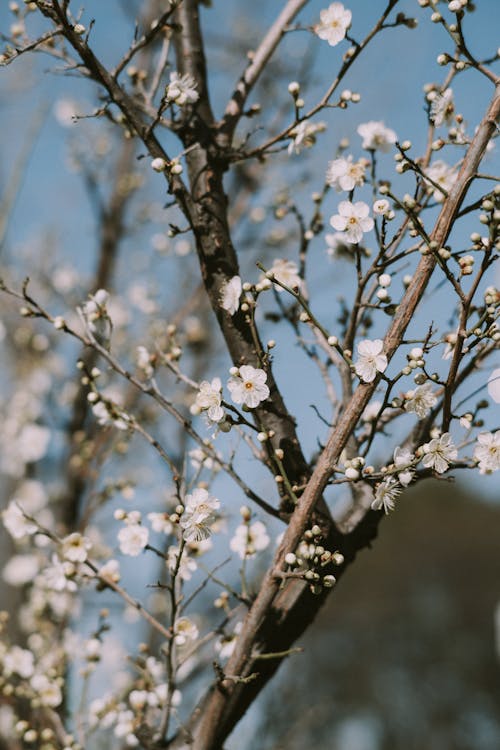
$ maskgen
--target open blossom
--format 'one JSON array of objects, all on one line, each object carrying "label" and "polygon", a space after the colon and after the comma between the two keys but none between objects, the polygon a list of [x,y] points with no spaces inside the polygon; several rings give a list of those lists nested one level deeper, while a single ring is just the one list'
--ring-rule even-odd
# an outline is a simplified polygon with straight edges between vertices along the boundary
[{"label": "open blossom", "polygon": [[402,490],[402,488],[394,477],[387,477],[384,481],[378,484],[375,491],[375,495],[371,507],[374,510],[379,510],[383,508],[387,515],[395,506],[395,500]]},{"label": "open blossom", "polygon": [[338,207],[338,214],[331,217],[330,222],[333,228],[340,232],[344,232],[346,240],[351,243],[359,243],[363,238],[363,234],[372,230],[374,225],[374,221],[369,215],[369,206],[365,203],[360,201],[353,203],[346,201],[342,201]]},{"label": "open blossom", "polygon": [[430,112],[430,117],[434,124],[434,125],[438,127],[444,124],[450,125],[453,120],[454,109],[453,92],[451,88],[447,88],[442,94],[436,94],[432,100]]},{"label": "open blossom", "polygon": [[239,307],[239,302],[242,291],[242,286],[241,279],[239,276],[235,276],[225,283],[221,293],[220,303],[222,308],[228,311],[230,315],[234,315],[237,311]]},{"label": "open blossom", "polygon": [[192,77],[188,74],[180,76],[178,72],[174,71],[170,73],[170,81],[166,88],[166,97],[168,101],[175,102],[178,106],[182,106],[195,103],[198,99],[199,95],[196,89],[197,84]]},{"label": "open blossom", "polygon": [[146,515],[151,524],[153,531],[159,533],[163,533],[167,535],[172,534],[174,528],[168,513],[151,512]]},{"label": "open blossom", "polygon": [[330,46],[335,46],[345,38],[347,31],[351,24],[352,14],[350,10],[345,9],[342,3],[338,2],[334,2],[326,9],[320,10],[320,23],[314,27],[314,31],[320,39],[327,41]]},{"label": "open blossom", "polygon": [[32,652],[26,649],[23,649],[15,644],[12,648],[3,655],[3,671],[6,676],[13,674],[17,674],[21,677],[26,678],[30,677],[34,671],[34,656]]},{"label": "open blossom", "polygon": [[135,557],[139,555],[148,543],[149,536],[149,532],[147,528],[137,523],[127,523],[118,533],[118,539],[121,553],[123,554]]},{"label": "open blossom", "polygon": [[149,352],[146,347],[142,346],[138,346],[136,349],[136,360],[138,368],[143,371],[144,375],[149,378],[153,376],[154,372],[153,368],[151,364],[151,356]]},{"label": "open blossom", "polygon": [[382,121],[369,121],[369,122],[359,125],[357,129],[358,134],[362,137],[362,148],[369,150],[379,150],[383,152],[388,152],[397,139],[396,133],[391,129],[386,127]]},{"label": "open blossom", "polygon": [[353,158],[350,154],[347,158],[339,158],[329,162],[326,174],[326,181],[329,186],[335,188],[338,192],[343,191],[351,191],[357,186],[363,185],[365,177],[366,164],[363,159],[353,163]]},{"label": "open blossom", "polygon": [[242,524],[237,527],[234,535],[230,542],[230,547],[233,551],[238,553],[241,559],[253,557],[258,552],[266,549],[270,541],[265,525],[261,521],[257,521],[250,525]]},{"label": "open blossom", "polygon": [[414,456],[409,449],[397,446],[394,451],[393,458],[395,467],[398,471],[398,480],[401,485],[405,486],[409,485],[413,478],[415,472],[412,467],[412,463],[414,460]]},{"label": "open blossom", "polygon": [[36,674],[31,677],[30,684],[32,688],[36,693],[41,704],[49,707],[54,708],[60,705],[63,697],[61,689],[56,682],[52,681],[44,674]]},{"label": "open blossom", "polygon": [[196,488],[192,494],[186,495],[185,502],[185,509],[181,519],[180,524],[183,529],[183,538],[187,541],[200,541],[208,538],[211,533],[211,524],[214,520],[214,512],[220,508],[220,501],[208,493],[206,489],[202,488]]},{"label": "open blossom", "polygon": [[26,518],[22,509],[15,500],[12,500],[4,511],[2,511],[2,522],[6,529],[13,539],[21,539],[26,536],[36,533],[38,526]]},{"label": "open blossom", "polygon": [[240,621],[235,626],[233,633],[224,635],[220,640],[215,643],[215,649],[220,659],[227,659],[232,655],[237,641],[237,638],[241,631],[244,623]]},{"label": "open blossom", "polygon": [[379,413],[383,402],[376,400],[367,405],[362,414],[361,418],[363,422],[370,422],[374,421],[377,417]]},{"label": "open blossom", "polygon": [[496,471],[500,468],[500,429],[494,433],[490,432],[483,432],[478,435],[477,442],[474,452],[474,457],[478,464],[481,473],[488,473]]},{"label": "open blossom", "polygon": [[[279,282],[291,288],[300,288],[302,284],[302,281],[299,275],[297,264],[293,261],[282,259],[275,259],[272,266],[268,272],[268,276],[272,275]],[[285,291],[282,287],[275,283],[275,289],[280,293]]]},{"label": "open blossom", "polygon": [[390,204],[388,200],[383,198],[381,199],[377,199],[373,204],[373,213],[378,215],[385,216],[390,212],[391,208]]},{"label": "open blossom", "polygon": [[243,404],[250,408],[255,408],[262,401],[268,398],[270,394],[268,386],[266,385],[267,375],[264,370],[247,365],[243,365],[238,369],[238,374],[231,377],[227,384],[233,400],[236,404]]},{"label": "open blossom", "polygon": [[360,355],[355,365],[355,372],[363,381],[368,383],[374,380],[378,372],[384,373],[388,363],[386,355],[383,352],[383,341],[379,339],[375,340],[364,340],[360,342],[357,347],[358,354]]},{"label": "open blossom", "polygon": [[437,402],[437,398],[435,394],[432,390],[432,386],[429,382],[417,387],[415,390],[408,392],[405,401],[404,407],[406,411],[415,413],[419,419],[424,419],[428,414],[431,408],[435,406]]},{"label": "open blossom", "polygon": [[437,473],[442,474],[448,469],[449,464],[457,458],[458,452],[449,433],[445,433],[439,438],[435,438],[423,446],[424,454],[422,462],[425,467],[434,469]]},{"label": "open blossom", "polygon": [[61,551],[62,557],[71,562],[78,562],[83,563],[87,558],[87,552],[92,546],[92,542],[86,537],[76,532],[75,532],[63,538]]},{"label": "open blossom", "polygon": [[316,142],[316,134],[322,132],[326,129],[326,125],[324,122],[314,123],[309,122],[309,120],[304,120],[291,130],[289,134],[292,140],[288,147],[288,153],[290,154],[294,153],[299,154],[303,148],[311,148]]},{"label": "open blossom", "polygon": [[40,581],[45,588],[60,592],[66,591],[73,592],[77,591],[77,586],[75,582],[72,578],[76,571],[74,564],[68,561],[60,561],[56,555],[52,555],[52,565],[44,569],[40,576]]},{"label": "open blossom", "polygon": [[445,194],[439,189],[440,186],[447,194],[455,183],[457,178],[457,173],[453,167],[451,167],[442,160],[437,160],[426,169],[425,173],[438,187],[431,184],[429,186],[429,190],[433,195],[434,199],[438,202],[444,202]]},{"label": "open blossom", "polygon": [[193,641],[197,639],[199,634],[198,628],[188,617],[181,617],[176,622],[174,628],[174,641],[179,646],[185,646],[190,640]]},{"label": "open blossom", "polygon": [[211,382],[205,381],[201,382],[198,393],[196,397],[195,405],[201,410],[206,411],[208,418],[214,422],[219,422],[223,420],[225,416],[225,412],[221,405],[222,397],[222,385],[219,378],[214,378]]},{"label": "open blossom", "polygon": [[9,558],[2,571],[2,578],[7,584],[14,587],[19,586],[23,586],[33,580],[38,572],[40,567],[40,561],[37,555],[31,554],[15,554]]}]

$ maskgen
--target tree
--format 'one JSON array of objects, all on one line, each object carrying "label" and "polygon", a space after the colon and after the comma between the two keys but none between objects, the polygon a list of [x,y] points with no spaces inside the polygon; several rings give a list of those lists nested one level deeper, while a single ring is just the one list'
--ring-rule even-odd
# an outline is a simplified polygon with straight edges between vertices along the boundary
[{"label": "tree", "polygon": [[[229,53],[244,70],[221,108],[211,95],[220,40],[196,0],[142,3],[138,21],[131,7],[121,55],[108,51],[98,36],[112,19],[101,5],[81,13],[67,0],[39,0],[9,7],[13,16],[1,59],[10,74],[36,51],[54,58],[64,73],[88,81],[96,106],[59,102],[57,115],[86,137],[71,143],[71,159],[94,206],[98,253],[93,278],[83,292],[68,250],[64,267],[56,254],[38,270],[28,258],[29,281],[16,282],[21,263],[14,257],[2,283],[4,298],[21,301],[22,325],[14,324],[15,306],[4,334],[19,360],[12,383],[19,388],[5,407],[3,470],[9,483],[4,525],[20,550],[7,564],[6,582],[22,588],[23,605],[2,650],[4,694],[15,747],[97,747],[107,729],[128,746],[219,749],[308,626],[360,550],[374,542],[379,524],[395,507],[409,484],[462,469],[489,475],[500,467],[500,432],[481,410],[499,399],[498,374],[487,362],[498,347],[499,294],[492,275],[498,255],[499,188],[480,165],[495,136],[500,105],[499,80],[492,68],[499,55],[473,54],[465,37],[471,2],[419,0],[421,21],[438,25],[448,50],[436,59],[446,72],[441,83],[427,84],[417,139],[422,153],[383,122],[372,118],[358,124],[355,146],[327,132],[360,101],[360,94],[342,87],[380,35],[412,34],[418,22],[390,0],[361,38],[356,14],[339,3],[312,10],[306,0],[287,0],[244,61],[244,38]],[[104,660],[109,629],[120,638],[120,628],[107,611],[118,598],[137,611],[151,630],[129,657],[135,670],[113,691],[95,684],[87,706],[88,687],[97,663]],[[139,242],[157,223],[169,224],[152,238],[159,253],[175,248],[178,262],[166,269],[151,261],[150,280],[161,284],[161,307],[136,283],[127,301],[124,290],[135,272],[129,242]],[[493,89],[487,109],[469,124],[457,109],[463,79],[473,75]],[[76,602],[88,602],[91,590],[103,609],[83,636],[83,669],[76,673],[69,630],[79,633]],[[296,377],[302,382],[300,412],[314,399],[315,446],[308,445],[283,393]],[[324,293],[325,273],[310,256],[324,241],[333,260],[331,285],[339,268],[345,270],[345,295],[332,313],[330,286]],[[318,142],[330,157],[326,173],[307,175],[307,156]],[[283,45],[302,34],[312,44],[299,61],[279,56]],[[126,559],[138,560],[156,592],[152,607],[137,589],[137,571]],[[337,72],[313,67],[318,48],[330,55]],[[72,383],[60,362],[74,360],[77,342],[79,379]],[[117,505],[116,494],[132,497],[134,484],[138,498],[130,511]],[[149,496],[167,481],[171,482],[166,505]],[[223,385],[222,339],[233,365]],[[236,521],[232,480],[244,504]],[[49,436],[65,425],[66,446]],[[169,194],[161,210],[151,211],[148,201],[162,199]],[[271,551],[270,531],[282,532],[275,551]],[[396,177],[382,153],[394,153]],[[324,86],[312,106],[305,104],[317,87]],[[155,471],[149,490],[144,468]],[[232,527],[228,546],[222,522]],[[186,253],[193,242],[198,264]],[[306,198],[301,182],[316,191]],[[123,570],[112,553],[120,548]],[[234,565],[224,569],[229,550]],[[318,372],[325,394],[318,396]]]}]

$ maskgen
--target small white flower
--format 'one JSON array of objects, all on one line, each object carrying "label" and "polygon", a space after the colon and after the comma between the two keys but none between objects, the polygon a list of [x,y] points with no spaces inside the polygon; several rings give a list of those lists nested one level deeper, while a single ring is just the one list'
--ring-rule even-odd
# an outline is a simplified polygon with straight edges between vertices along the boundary
[{"label": "small white flower", "polygon": [[197,542],[208,538],[211,533],[211,524],[214,520],[214,512],[220,508],[220,501],[208,493],[206,489],[202,488],[196,488],[191,495],[186,495],[185,502],[185,509],[180,522],[181,527],[184,529],[183,538],[190,543],[192,541]]},{"label": "small white flower", "polygon": [[490,473],[496,471],[500,468],[500,429],[494,433],[490,432],[484,432],[479,434],[477,440],[477,444],[474,450],[474,457],[478,464],[481,473]]},{"label": "small white flower", "polygon": [[23,678],[29,678],[34,672],[34,656],[32,652],[26,649],[22,649],[20,646],[15,645],[3,655],[3,671],[6,676],[13,674],[16,674]]},{"label": "small white flower", "polygon": [[193,641],[197,639],[199,635],[198,627],[187,617],[181,617],[176,622],[174,628],[174,641],[179,646],[185,646],[189,641]]},{"label": "small white flower", "polygon": [[56,555],[52,555],[52,565],[44,569],[41,573],[38,580],[44,587],[53,591],[62,592],[64,591],[75,592],[77,588],[76,582],[71,579],[76,571],[74,564],[68,561],[60,561]]},{"label": "small white flower", "polygon": [[6,529],[13,539],[21,539],[26,536],[34,534],[38,530],[37,526],[26,518],[21,507],[17,504],[16,500],[12,500],[4,511],[2,511],[2,521]]},{"label": "small white flower", "polygon": [[230,315],[234,315],[237,311],[239,307],[239,302],[242,291],[242,286],[241,279],[239,276],[235,276],[228,280],[222,289],[220,303],[222,308],[228,311]]},{"label": "small white flower", "polygon": [[357,129],[358,134],[362,137],[362,148],[369,150],[379,150],[385,152],[389,151],[391,146],[396,142],[397,138],[396,133],[391,129],[386,127],[382,121],[370,121],[360,125]]},{"label": "small white flower", "polygon": [[401,487],[394,477],[387,477],[384,481],[378,484],[375,491],[375,496],[370,508],[374,510],[379,510],[383,508],[387,515],[395,506],[395,500],[402,490]]},{"label": "small white flower", "polygon": [[36,674],[31,677],[30,683],[31,687],[37,694],[42,705],[54,708],[60,705],[62,701],[62,693],[60,688],[56,683],[52,681],[44,674]]},{"label": "small white flower", "polygon": [[326,181],[328,185],[334,188],[338,191],[351,191],[357,186],[363,185],[365,177],[365,160],[360,160],[353,163],[353,158],[350,154],[347,158],[339,158],[329,162],[326,174]]},{"label": "small white flower", "polygon": [[156,157],[158,158],[154,158],[151,162],[151,167],[154,171],[158,172],[162,172],[166,170],[167,166],[167,162],[162,158],[160,157]]},{"label": "small white flower", "polygon": [[17,439],[18,448],[22,459],[25,463],[30,463],[35,462],[44,457],[47,451],[51,436],[50,430],[46,427],[33,423],[23,425]]},{"label": "small white flower", "polygon": [[149,536],[149,532],[147,528],[136,523],[128,523],[118,532],[118,538],[121,554],[135,557],[139,555],[148,543]]},{"label": "small white flower", "polygon": [[[437,185],[447,192],[452,188],[456,181],[457,177],[456,171],[442,160],[437,160],[427,168],[425,174]],[[443,202],[445,197],[442,191],[430,184],[428,189],[433,195],[434,199],[438,202]]]},{"label": "small white flower", "polygon": [[33,580],[38,572],[40,567],[40,562],[37,555],[29,554],[17,554],[10,557],[3,569],[2,576],[3,580],[10,586],[23,586]]},{"label": "small white flower", "polygon": [[206,411],[209,419],[214,422],[219,422],[225,418],[225,412],[221,405],[222,397],[222,385],[219,378],[214,378],[211,382],[205,381],[201,381],[195,403],[200,410]]},{"label": "small white flower", "polygon": [[373,205],[373,213],[379,215],[385,216],[391,209],[389,201],[386,199],[377,199]]},{"label": "small white flower", "polygon": [[84,563],[88,556],[87,552],[92,546],[92,542],[86,537],[76,532],[75,532],[63,538],[61,553],[62,557],[72,562],[77,562]]},{"label": "small white flower", "polygon": [[359,358],[355,365],[355,372],[363,381],[368,383],[374,380],[378,372],[383,373],[387,367],[387,358],[383,351],[383,341],[379,339],[375,340],[364,340],[360,342],[357,347]]},{"label": "small white flower", "polygon": [[338,214],[331,217],[330,222],[333,228],[340,232],[345,232],[345,239],[351,243],[359,243],[363,238],[363,234],[372,230],[374,225],[374,221],[369,215],[369,206],[365,203],[360,201],[353,203],[349,201],[342,201],[338,207]]},{"label": "small white flower", "polygon": [[432,100],[430,112],[430,117],[436,127],[438,127],[444,124],[451,125],[453,119],[454,109],[453,92],[451,88],[447,88],[442,94],[437,94]]},{"label": "small white flower", "polygon": [[423,465],[427,468],[432,468],[439,474],[446,472],[450,463],[457,458],[458,452],[449,433],[445,433],[439,438],[435,438],[423,446],[423,449],[425,454],[422,461]]},{"label": "small white flower", "polygon": [[175,102],[178,106],[182,106],[195,103],[200,96],[196,90],[197,85],[193,78],[188,74],[180,76],[178,72],[174,71],[170,73],[170,81],[166,88],[166,97],[169,102]]},{"label": "small white flower", "polygon": [[294,153],[299,154],[303,148],[311,148],[316,142],[316,134],[322,132],[326,129],[326,125],[324,122],[312,123],[307,120],[304,120],[291,130],[289,134],[292,140],[288,147],[288,153],[290,154]]},{"label": "small white flower", "polygon": [[237,375],[232,376],[229,380],[227,385],[233,400],[237,404],[243,404],[250,408],[256,408],[260,402],[268,398],[270,394],[268,386],[266,385],[267,375],[264,370],[247,365],[242,365],[239,369]]},{"label": "small white flower", "polygon": [[436,405],[437,401],[437,397],[432,390],[432,383],[426,383],[423,385],[418,387],[413,391],[409,391],[405,400],[404,408],[408,412],[414,412],[419,419],[424,419],[428,414],[432,407]]},{"label": "small white flower", "polygon": [[409,449],[397,446],[394,451],[393,458],[396,469],[398,469],[398,480],[401,485],[405,486],[409,485],[413,478],[415,473],[412,467],[414,456]]},{"label": "small white flower", "polygon": [[488,380],[488,393],[491,399],[496,403],[500,403],[500,368],[498,368],[493,371]]},{"label": "small white flower", "polygon": [[99,575],[104,577],[117,584],[120,580],[120,572],[119,563],[116,559],[111,559],[99,568]]},{"label": "small white flower", "polygon": [[[269,269],[268,274],[273,276],[279,282],[293,289],[298,288],[300,289],[302,284],[302,280],[299,275],[297,264],[292,261],[284,259],[275,259],[271,268]],[[282,287],[275,283],[275,289],[280,293],[285,291]]]},{"label": "small white flower", "polygon": [[258,552],[266,549],[270,541],[265,525],[261,521],[257,521],[250,525],[244,524],[238,526],[233,537],[230,542],[230,547],[233,551],[238,553],[241,559],[253,557]]},{"label": "small white flower", "polygon": [[326,9],[320,10],[320,23],[315,26],[314,30],[320,39],[327,41],[330,46],[335,46],[345,38],[347,31],[351,24],[352,14],[350,10],[345,9],[342,3],[338,2],[334,2]]}]

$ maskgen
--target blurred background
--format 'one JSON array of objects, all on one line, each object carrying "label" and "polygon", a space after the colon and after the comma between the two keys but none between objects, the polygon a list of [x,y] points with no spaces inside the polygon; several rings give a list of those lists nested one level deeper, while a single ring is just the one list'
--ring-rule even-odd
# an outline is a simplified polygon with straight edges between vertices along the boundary
[{"label": "blurred background", "polygon": [[[395,513],[382,523],[377,543],[360,555],[301,644],[305,651],[290,658],[228,741],[228,750],[354,750],[497,750],[500,746],[499,632],[500,572],[500,499],[497,480],[474,473],[473,479],[457,475],[457,481],[426,482],[406,492]],[[123,142],[116,128],[102,118],[89,117],[100,103],[95,87],[46,56],[27,54],[1,72],[0,93],[3,135],[0,144],[0,273],[17,285],[28,274],[38,295],[54,313],[66,315],[101,285],[111,290],[115,348],[126,362],[133,346],[163,339],[166,321],[175,322],[192,378],[210,378],[227,370],[228,359],[199,287],[197,262],[189,234],[167,237],[170,224],[184,226],[180,217],[164,208],[169,198],[142,149]],[[404,0],[397,8],[418,20],[418,28],[387,30],[351,70],[342,87],[361,92],[361,102],[344,111],[330,110],[320,116],[329,126],[318,147],[292,158],[280,153],[272,163],[243,165],[227,183],[233,202],[234,235],[245,279],[257,279],[256,262],[296,256],[296,229],[291,221],[276,223],[272,210],[292,184],[296,201],[312,211],[311,192],[322,188],[326,162],[334,156],[341,138],[349,138],[356,158],[362,154],[357,124],[380,119],[421,152],[426,138],[423,85],[445,79],[435,57],[452,46],[442,31],[413,0]],[[38,421],[52,431],[48,450],[36,467],[26,461],[28,476],[43,481],[57,500],[57,520],[79,518],[106,486],[112,487],[105,514],[97,515],[103,543],[111,544],[111,510],[126,503],[117,482],[136,487],[133,505],[147,511],[164,509],[167,492],[159,464],[138,441],[104,447],[97,477],[68,460],[75,452],[67,431],[78,420],[76,360],[80,349],[45,326],[18,318],[17,305],[0,296],[0,412],[4,426],[28,393]],[[262,103],[262,120],[251,121],[251,144],[263,141],[262,123],[273,133],[292,117],[287,85],[293,79],[301,82],[308,107],[323,93],[346,49],[317,43],[305,29],[289,33],[251,101]],[[219,115],[245,59],[283,3],[218,0],[202,10],[214,107]],[[275,356],[275,373],[309,456],[327,431],[310,408],[327,409],[321,378],[299,355],[290,367],[294,335],[284,329]],[[88,0],[82,20],[97,19],[91,36],[103,60],[112,65],[128,47],[142,2]],[[328,258],[321,235],[311,246],[307,283],[317,294],[317,312],[327,318],[342,294],[348,300],[354,279],[348,261]],[[471,48],[481,57],[496,53],[500,12],[497,0],[478,0],[476,12],[467,15],[466,29]],[[475,73],[465,73],[456,94],[457,107],[473,131],[489,101],[492,87]],[[121,199],[120,222],[113,227],[115,247],[110,267],[102,268],[102,207],[112,210],[114,195]],[[353,34],[361,39],[386,5],[379,0],[352,0]],[[446,328],[450,301],[434,287],[416,327],[427,325],[430,318]],[[123,624],[123,610],[111,602],[115,634],[126,649],[147,636],[137,623]],[[190,448],[174,426],[157,421],[145,403],[136,404],[167,444]],[[89,595],[79,616],[81,632],[90,632],[103,599]],[[241,463],[263,495],[275,493],[272,481],[245,456]],[[156,569],[130,566],[132,592],[142,596]],[[216,478],[216,495],[229,498],[235,514],[243,500],[227,479]],[[1,504],[5,507],[19,478],[4,459]],[[14,614],[24,594],[0,581],[0,598]],[[313,0],[299,17],[303,26],[314,24],[325,4]],[[472,380],[464,397],[484,385],[498,358]],[[0,8],[0,29],[5,35],[15,20],[6,2]],[[170,384],[174,396],[187,407],[193,397],[177,384]],[[486,156],[485,171],[498,172],[498,147]],[[478,228],[473,217],[462,223],[458,243]],[[13,548],[1,527],[0,548],[5,562]],[[380,157],[381,173],[394,174],[391,155]],[[325,216],[333,213],[339,198],[333,194],[326,199]],[[272,321],[261,319],[263,335],[276,337]],[[394,447],[381,441],[376,458],[382,460]],[[171,133],[163,137],[170,153],[180,149]],[[90,430],[88,416],[82,416],[78,429]]]}]

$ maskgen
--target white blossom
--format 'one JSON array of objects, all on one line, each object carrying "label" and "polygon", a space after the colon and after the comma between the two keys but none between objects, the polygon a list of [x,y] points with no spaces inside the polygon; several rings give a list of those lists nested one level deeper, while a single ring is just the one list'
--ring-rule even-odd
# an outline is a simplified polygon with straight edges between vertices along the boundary
[{"label": "white blossom", "polygon": [[374,380],[378,372],[383,373],[388,364],[386,355],[383,352],[383,341],[379,339],[371,341],[366,339],[358,343],[357,349],[359,357],[355,365],[355,372],[363,381],[368,383]]},{"label": "white blossom", "polygon": [[350,155],[346,158],[339,158],[329,162],[326,174],[326,181],[329,186],[335,188],[338,192],[343,191],[351,191],[357,186],[363,185],[365,177],[366,163],[363,159],[356,162],[353,161],[353,157]]},{"label": "white blossom", "polygon": [[138,556],[148,543],[149,536],[149,532],[147,528],[137,523],[127,523],[118,533],[118,538],[120,549],[122,554],[134,557]]},{"label": "white blossom", "polygon": [[395,506],[395,500],[402,490],[401,487],[394,477],[387,477],[384,481],[378,484],[375,491],[375,495],[371,505],[372,510],[379,510],[383,508],[387,515]]},{"label": "white blossom", "polygon": [[453,92],[451,88],[447,88],[442,94],[436,94],[432,100],[430,112],[430,117],[436,127],[438,127],[444,124],[451,125],[453,119],[454,109]]},{"label": "white blossom", "polygon": [[234,315],[237,311],[239,307],[239,303],[242,291],[242,284],[240,276],[234,276],[223,285],[220,301],[221,307],[229,312],[230,315]]},{"label": "white blossom", "polygon": [[17,443],[20,455],[22,459],[25,463],[30,463],[38,461],[46,455],[47,450],[51,435],[50,430],[47,428],[34,423],[29,424],[25,424],[21,429],[17,439]]},{"label": "white blossom", "polygon": [[75,582],[72,578],[76,571],[74,564],[68,561],[60,561],[56,554],[51,556],[52,564],[41,572],[38,579],[45,588],[58,592],[62,592],[67,591],[72,593],[77,590],[77,586]]},{"label": "white blossom", "polygon": [[13,674],[16,674],[23,678],[29,678],[34,672],[34,655],[30,650],[24,649],[14,644],[3,656],[3,671],[6,676]]},{"label": "white blossom", "polygon": [[353,257],[356,248],[354,244],[347,241],[345,232],[337,232],[333,233],[327,233],[325,236],[327,247],[326,252],[331,257],[339,257],[348,255],[348,256]]},{"label": "white blossom", "polygon": [[223,420],[225,416],[225,412],[221,405],[222,397],[222,385],[219,378],[214,378],[211,382],[203,381],[200,384],[198,393],[195,402],[196,407],[206,412],[209,419],[214,422],[219,422]]},{"label": "white blossom", "polygon": [[365,203],[361,201],[353,203],[349,201],[342,201],[338,207],[338,214],[334,215],[330,218],[330,223],[334,229],[340,232],[345,232],[345,239],[351,243],[359,243],[363,238],[363,234],[372,230],[374,225],[374,221],[369,215],[369,206]]},{"label": "white blossom", "polygon": [[[457,178],[457,173],[455,169],[447,164],[442,160],[437,160],[425,170],[425,175],[429,177],[434,183],[442,188],[448,193],[455,183]],[[443,202],[445,197],[444,193],[439,189],[430,184],[429,186],[429,190],[433,195],[434,199],[438,202]]]},{"label": "white blossom", "polygon": [[373,204],[373,213],[375,214],[384,216],[384,215],[388,214],[391,209],[390,202],[386,199],[377,199]]},{"label": "white blossom", "polygon": [[185,646],[189,641],[193,641],[197,639],[199,635],[198,627],[188,617],[181,617],[175,622],[174,631],[174,640],[177,646]]},{"label": "white blossom", "polygon": [[31,582],[35,577],[39,570],[40,566],[40,561],[37,555],[31,554],[17,554],[10,557],[4,567],[2,574],[3,580],[9,585],[14,587],[21,586]]},{"label": "white blossom", "polygon": [[119,562],[115,559],[111,559],[99,568],[99,575],[104,577],[115,583],[118,583],[120,579],[120,569]]},{"label": "white blossom", "polygon": [[8,506],[2,513],[2,521],[6,529],[12,537],[14,539],[21,539],[29,535],[36,533],[38,529],[37,525],[27,519],[22,509],[15,500],[10,501]]},{"label": "white blossom", "polygon": [[[300,289],[302,285],[302,280],[299,275],[299,271],[297,265],[294,261],[283,259],[275,259],[272,266],[267,273],[268,277],[272,276],[279,282],[293,289],[298,288]],[[286,291],[279,284],[275,284],[275,289],[280,293]]]},{"label": "white blossom", "polygon": [[188,74],[180,76],[178,72],[174,71],[170,73],[170,81],[166,88],[166,97],[169,102],[173,102],[182,107],[186,104],[194,104],[200,96],[196,90],[197,85],[194,79]]},{"label": "white blossom", "polygon": [[62,691],[56,682],[52,681],[44,674],[36,674],[31,677],[30,684],[32,688],[36,693],[42,705],[54,708],[60,705],[62,701]]},{"label": "white blossom", "polygon": [[62,541],[61,553],[63,557],[71,562],[78,562],[83,563],[87,558],[87,552],[92,546],[92,542],[86,537],[81,535],[80,533],[74,532],[67,536]]},{"label": "white blossom", "polygon": [[303,148],[311,148],[316,142],[316,134],[322,132],[326,129],[326,125],[324,122],[312,123],[307,120],[303,120],[291,130],[289,134],[292,140],[288,147],[288,153],[290,154],[294,153],[299,154]]},{"label": "white blossom", "polygon": [[413,478],[415,473],[412,467],[414,456],[409,449],[397,446],[394,451],[393,458],[395,467],[398,471],[398,480],[401,485],[406,486],[410,484]]},{"label": "white blossom", "polygon": [[343,4],[339,2],[334,2],[326,9],[320,10],[320,23],[314,27],[314,31],[320,39],[327,41],[330,46],[335,46],[345,38],[347,31],[351,24],[352,14],[350,10],[344,8]]},{"label": "white blossom", "polygon": [[230,547],[233,551],[238,553],[241,559],[253,557],[256,553],[266,549],[270,541],[265,525],[261,521],[257,521],[250,525],[242,524],[237,527],[234,535],[230,542]]},{"label": "white blossom", "polygon": [[423,446],[424,454],[422,462],[425,467],[434,469],[437,473],[442,474],[448,469],[450,463],[457,458],[458,452],[449,433],[445,433],[439,438],[434,438],[428,443]]},{"label": "white blossom", "polygon": [[185,502],[185,509],[181,519],[180,524],[183,529],[183,538],[187,541],[200,541],[209,537],[211,533],[211,528],[210,524],[214,521],[214,512],[220,508],[220,501],[208,493],[206,489],[202,488],[196,488],[192,494],[186,495]]},{"label": "white blossom", "polygon": [[432,390],[432,383],[425,383],[414,390],[407,392],[404,407],[407,412],[414,412],[419,419],[424,419],[428,414],[432,407],[436,405],[437,401],[437,397]]},{"label": "white blossom", "polygon": [[138,368],[143,371],[146,377],[151,378],[154,372],[153,368],[151,364],[151,356],[149,352],[146,347],[142,346],[138,346],[136,349],[136,360]]},{"label": "white blossom", "polygon": [[478,464],[481,473],[488,473],[496,471],[500,468],[500,429],[494,433],[490,432],[483,432],[478,435],[476,446],[474,450],[474,457]]},{"label": "white blossom", "polygon": [[362,148],[369,150],[379,150],[385,152],[389,151],[391,146],[396,142],[397,138],[396,133],[391,129],[386,127],[382,121],[369,121],[369,122],[359,125],[357,129],[358,134],[362,137]]},{"label": "white blossom", "polygon": [[247,365],[242,365],[239,369],[237,375],[232,376],[229,380],[227,385],[233,400],[237,404],[243,404],[250,408],[256,408],[260,402],[268,398],[270,394],[268,386],[266,385],[267,375],[264,370]]}]

